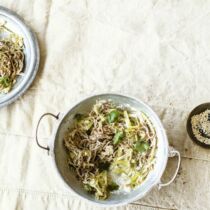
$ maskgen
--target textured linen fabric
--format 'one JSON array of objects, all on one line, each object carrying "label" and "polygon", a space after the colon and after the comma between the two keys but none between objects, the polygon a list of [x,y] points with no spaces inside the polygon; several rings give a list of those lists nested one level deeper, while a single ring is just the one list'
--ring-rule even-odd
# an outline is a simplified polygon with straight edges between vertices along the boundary
[{"label": "textured linen fabric", "polygon": [[[210,181],[210,155],[209,151],[193,144],[188,137],[185,128],[186,120],[190,110],[200,103],[210,101],[210,1],[206,0],[129,0],[4,0],[0,0],[0,4],[13,10],[23,17],[25,21],[37,35],[41,52],[41,61],[38,74],[33,84],[27,92],[14,103],[0,110],[0,210],[56,210],[60,209],[81,210],[103,209],[88,204],[69,192],[55,172],[50,156],[44,151],[37,147],[34,136],[36,125],[40,115],[46,112],[58,113],[67,111],[71,105],[89,95],[106,92],[113,92],[122,93],[134,96],[148,103],[157,113],[165,126],[169,139],[170,144],[181,152],[182,162],[179,174],[175,182],[159,191],[155,188],[144,198],[128,206],[111,208],[117,210],[198,209],[209,209],[210,203],[210,191],[208,185]],[[50,118],[46,118],[41,125],[40,140],[45,145],[50,139],[56,122]],[[176,158],[170,159],[162,181],[167,181],[172,176],[176,166]]]}]

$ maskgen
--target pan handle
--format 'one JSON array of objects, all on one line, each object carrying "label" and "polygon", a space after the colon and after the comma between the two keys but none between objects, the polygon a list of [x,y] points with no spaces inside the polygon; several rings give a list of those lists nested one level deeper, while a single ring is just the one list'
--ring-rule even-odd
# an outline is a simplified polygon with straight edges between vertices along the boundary
[{"label": "pan handle", "polygon": [[175,149],[174,148],[170,146],[169,149],[169,157],[173,157],[177,156],[178,160],[177,167],[175,172],[173,176],[170,181],[166,182],[168,183],[162,183],[160,180],[160,183],[158,185],[158,189],[162,189],[160,188],[170,185],[175,179],[178,173],[180,167],[181,161],[181,157],[180,152]]},{"label": "pan handle", "polygon": [[50,150],[49,146],[45,146],[47,147],[41,145],[38,140],[38,134],[39,126],[41,121],[44,117],[49,115],[53,117],[58,120],[59,118],[59,114],[61,113],[59,113],[56,115],[55,115],[51,113],[46,113],[42,115],[39,120],[36,127],[36,142],[37,144],[40,148],[48,151],[48,155],[49,154],[49,150]]}]

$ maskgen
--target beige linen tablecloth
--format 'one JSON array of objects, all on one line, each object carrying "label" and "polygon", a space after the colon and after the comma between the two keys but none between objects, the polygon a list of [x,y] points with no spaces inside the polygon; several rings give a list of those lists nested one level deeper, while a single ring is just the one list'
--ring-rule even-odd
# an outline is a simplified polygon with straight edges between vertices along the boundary
[{"label": "beige linen tablecloth", "polygon": [[[122,210],[199,209],[210,209],[210,151],[195,145],[189,140],[185,129],[186,119],[189,112],[194,106],[210,100],[210,1],[204,0],[143,0],[19,0],[1,0],[0,4],[17,12],[36,33],[40,44],[41,52],[41,62],[38,74],[35,81],[28,91],[16,102],[0,110],[0,210],[81,210],[100,209],[82,201],[67,190],[55,172],[50,156],[44,151],[37,147],[34,136],[37,122],[40,115],[45,112],[51,112],[55,113],[67,111],[69,107],[84,97],[92,94],[106,92],[117,92],[135,96],[149,104],[158,114],[162,120],[168,134],[170,144],[181,152],[182,159],[181,170],[175,182],[169,186],[159,191],[155,188],[145,198],[134,203],[123,207],[111,208],[115,210]],[[42,144],[47,144],[55,124],[53,120],[49,118],[43,121],[40,132]],[[175,170],[176,159],[171,159],[163,179],[168,180]]]}]

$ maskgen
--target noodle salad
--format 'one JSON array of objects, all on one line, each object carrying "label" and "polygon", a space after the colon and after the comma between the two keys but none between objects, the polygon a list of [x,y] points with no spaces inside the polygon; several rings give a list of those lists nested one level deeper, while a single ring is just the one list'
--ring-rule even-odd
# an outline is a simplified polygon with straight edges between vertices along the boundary
[{"label": "noodle salad", "polygon": [[17,76],[20,75],[23,69],[24,61],[24,52],[23,54],[24,47],[23,38],[13,32],[8,28],[6,26],[6,22],[0,24],[0,93],[8,93],[12,88],[16,81]]},{"label": "noodle salad", "polygon": [[68,163],[71,170],[75,171],[78,179],[83,183],[84,189],[90,193],[95,195],[96,199],[104,200],[108,198],[111,192],[123,191],[128,192],[140,185],[145,179],[154,166],[157,146],[157,138],[155,130],[148,117],[143,113],[126,107],[118,106],[110,100],[104,101],[96,101],[96,102],[89,113],[79,113],[75,115],[75,121],[73,129],[69,129],[64,138],[64,144],[67,150],[69,158]]}]

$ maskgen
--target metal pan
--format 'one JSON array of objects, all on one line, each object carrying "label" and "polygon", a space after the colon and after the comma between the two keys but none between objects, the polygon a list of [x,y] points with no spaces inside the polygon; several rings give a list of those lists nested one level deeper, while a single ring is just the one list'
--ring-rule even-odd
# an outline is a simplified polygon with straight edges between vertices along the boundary
[{"label": "metal pan", "polygon": [[38,69],[40,57],[40,55],[38,43],[35,35],[18,15],[15,13],[6,8],[0,6],[0,20],[5,21],[7,22],[7,26],[9,29],[23,37],[25,50],[24,48],[25,59],[23,72],[23,76],[18,76],[17,81],[10,92],[6,94],[0,94],[0,107],[6,106],[7,105],[13,102],[25,92],[29,87],[33,81],[36,75]]},{"label": "metal pan", "polygon": [[[107,93],[107,94],[95,95],[87,98],[72,106],[66,114],[61,114],[55,115],[51,113],[46,113],[40,117],[40,119],[38,122],[36,132],[36,141],[39,147],[47,151],[52,158],[54,165],[59,177],[63,180],[69,190],[73,192],[80,197],[96,205],[108,207],[119,206],[127,204],[136,201],[136,200],[144,197],[152,188],[156,186],[160,189],[171,184],[175,179],[179,169],[181,159],[179,151],[176,150],[168,145],[168,140],[164,129],[162,124],[160,120],[153,110],[147,105],[143,102],[138,99],[123,95]],[[149,117],[152,123],[156,130],[158,141],[156,158],[156,162],[153,171],[151,171],[146,180],[137,188],[129,193],[125,193],[113,194],[106,200],[96,200],[94,196],[91,195],[86,192],[81,184],[76,178],[74,172],[69,170],[68,161],[68,155],[63,144],[63,138],[65,134],[69,127],[73,126],[74,121],[73,119],[76,113],[88,113],[97,100],[107,100],[111,99],[115,104],[122,105],[129,105],[137,110],[142,111]],[[46,116],[50,116],[58,120],[57,122],[57,126],[55,126],[54,134],[48,146],[44,146],[39,143],[38,134],[39,127],[41,120]],[[166,167],[169,157],[174,157],[177,156],[177,167],[171,179],[167,183],[162,183],[161,178]]]}]

